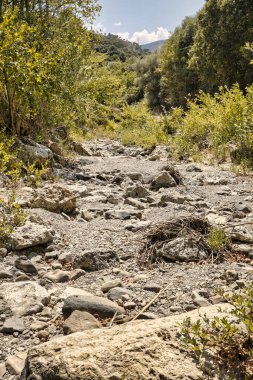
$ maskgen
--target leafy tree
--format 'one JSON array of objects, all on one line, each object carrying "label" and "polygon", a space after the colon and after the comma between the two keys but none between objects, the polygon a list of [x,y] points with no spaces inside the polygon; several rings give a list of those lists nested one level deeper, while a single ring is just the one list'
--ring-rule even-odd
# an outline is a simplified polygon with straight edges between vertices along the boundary
[{"label": "leafy tree", "polygon": [[197,27],[196,17],[187,17],[183,22],[181,26],[177,28],[171,37],[166,43],[161,52],[161,90],[160,97],[167,108],[178,106],[184,106],[186,103],[186,97],[190,94],[196,94],[199,87],[198,78],[194,71],[188,67],[189,52],[192,47]]},{"label": "leafy tree", "polygon": [[159,58],[157,53],[153,53],[140,60],[136,62],[134,66],[136,73],[137,77],[136,79],[136,83],[139,88],[139,96],[140,98],[144,96],[147,100],[148,106],[152,109],[159,109],[161,104],[160,93],[160,83],[161,75],[159,69]]},{"label": "leafy tree", "polygon": [[95,47],[96,52],[107,54],[108,58],[106,60],[111,61],[119,60],[123,62],[130,58],[142,57],[147,53],[136,43],[134,43],[124,40],[117,36],[109,33],[108,35],[100,35],[99,40]]},{"label": "leafy tree", "polygon": [[197,30],[193,45],[190,52],[190,59],[189,66],[196,71],[201,81],[201,89],[209,91],[217,90],[219,85],[226,85],[230,87],[237,82],[244,88],[253,82],[253,67],[249,65],[249,60],[242,54],[242,50],[246,43],[253,41],[253,4],[252,0],[207,0],[203,8],[198,15]]},{"label": "leafy tree", "polygon": [[[1,91],[0,100],[0,127],[7,128],[14,134],[21,135],[25,133],[37,133],[37,130],[47,130],[49,123],[53,127],[56,123],[65,121],[60,115],[71,114],[70,108],[73,100],[73,82],[79,81],[83,72],[82,68],[91,53],[93,34],[84,27],[84,16],[88,22],[94,17],[94,13],[98,8],[96,1],[88,0],[65,0],[57,1],[53,0],[41,1],[6,1],[2,0],[0,8],[1,12],[0,31],[0,87]],[[60,104],[62,109],[57,108]]]}]

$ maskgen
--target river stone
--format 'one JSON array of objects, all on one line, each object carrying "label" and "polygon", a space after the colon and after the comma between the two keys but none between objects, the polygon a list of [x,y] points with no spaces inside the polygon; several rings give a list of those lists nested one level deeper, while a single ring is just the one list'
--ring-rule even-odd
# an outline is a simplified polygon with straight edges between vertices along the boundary
[{"label": "river stone", "polygon": [[148,196],[149,195],[149,191],[142,185],[135,185],[137,186],[129,187],[126,191],[125,197],[126,196],[128,198],[144,198]]},{"label": "river stone", "polygon": [[87,330],[89,330],[102,327],[100,323],[94,316],[89,313],[82,311],[76,310],[72,312],[72,313],[65,321],[63,325],[63,330],[65,335],[69,335],[70,334]]},{"label": "river stone", "polygon": [[67,282],[69,279],[69,272],[64,271],[59,269],[58,269],[54,271],[50,271],[46,273],[43,277],[55,283],[60,283]]},{"label": "river stone", "polygon": [[103,269],[108,268],[108,267],[113,265],[114,263],[119,261],[118,255],[115,251],[111,250],[95,249],[97,250],[85,250],[75,255],[74,262],[75,267],[81,269],[89,271],[94,271]]},{"label": "river stone", "polygon": [[22,316],[31,315],[39,312],[43,310],[43,305],[46,305],[49,301],[49,295],[46,289],[34,282],[24,281],[26,282],[21,282],[9,283],[5,282],[0,285],[0,298],[2,297],[3,301],[5,301],[8,306],[12,311],[14,315],[18,316]]},{"label": "river stone", "polygon": [[15,375],[20,375],[22,371],[25,366],[25,362],[27,355],[26,353],[22,352],[18,352],[16,355],[10,356],[7,358],[6,365],[7,368],[9,373]]},{"label": "river stone", "polygon": [[10,238],[11,246],[13,250],[21,250],[35,246],[47,244],[52,242],[54,238],[54,231],[51,229],[39,224],[33,223],[27,221],[24,226],[19,227],[15,228],[15,229]]},{"label": "river stone", "polygon": [[142,217],[142,213],[143,212],[132,209],[128,209],[114,210],[115,209],[106,211],[105,215],[106,219],[118,219],[125,220],[133,218],[136,218],[141,219]]},{"label": "river stone", "polygon": [[6,319],[0,331],[3,333],[8,334],[12,334],[15,332],[22,333],[25,329],[24,323],[22,319],[14,316],[15,317],[13,317]]},{"label": "river stone", "polygon": [[123,285],[121,280],[120,279],[116,279],[114,280],[108,281],[103,284],[102,283],[101,290],[105,293],[106,293],[111,289],[117,287],[122,287]]},{"label": "river stone", "polygon": [[58,213],[63,212],[67,214],[71,214],[76,208],[76,201],[78,197],[77,193],[73,191],[61,184],[52,184],[54,185],[49,184],[43,187],[45,188],[36,189],[35,196],[30,202],[30,206],[34,208],[42,208],[52,212],[56,212]]},{"label": "river stone", "polygon": [[16,268],[26,273],[37,274],[37,270],[33,263],[25,257],[23,258],[19,257],[21,258],[16,259],[14,264]]},{"label": "river stone", "polygon": [[[206,374],[203,373],[192,356],[182,349],[178,334],[180,330],[179,324],[189,317],[194,323],[200,318],[199,311],[201,315],[206,314],[209,319],[217,315],[218,306],[211,306],[197,311],[159,319],[144,321],[137,321],[119,326],[115,326],[110,329],[96,329],[74,334],[45,343],[41,345],[32,347],[28,354],[26,365],[20,380],[36,379],[43,380],[55,379],[60,380],[78,379],[101,380],[117,379],[136,380],[148,379],[179,380],[201,380],[206,378]],[[219,306],[224,310],[224,304]],[[227,315],[221,312],[221,316]]]},{"label": "river stone", "polygon": [[173,177],[168,173],[164,171],[164,172],[161,173],[156,177],[152,180],[151,185],[151,189],[157,190],[161,188],[166,188],[173,187],[177,186],[177,184]]},{"label": "river stone", "polygon": [[32,141],[30,145],[24,144],[20,142],[20,148],[22,148],[18,150],[19,154],[19,155],[25,162],[30,163],[44,164],[53,160],[53,154],[51,150],[47,147],[41,144],[40,144],[33,142]]},{"label": "river stone", "polygon": [[113,287],[115,288],[110,289],[107,295],[108,298],[112,301],[116,301],[120,299],[122,299],[123,296],[126,295],[132,296],[133,294],[134,293],[130,290],[122,287]]},{"label": "river stone", "polygon": [[200,249],[191,239],[186,237],[185,238],[179,237],[167,243],[165,243],[161,251],[157,251],[158,256],[163,257],[170,260],[174,262],[178,261],[183,262],[197,261],[199,260],[206,259],[207,255],[205,251]]},{"label": "river stone", "polygon": [[110,318],[114,316],[117,311],[118,316],[119,315],[125,314],[124,309],[120,307],[115,303],[105,298],[92,295],[86,295],[80,296],[76,296],[68,297],[64,302],[62,310],[64,318],[69,317],[73,311],[77,310],[81,311],[85,311],[93,315],[96,315],[102,318]]}]

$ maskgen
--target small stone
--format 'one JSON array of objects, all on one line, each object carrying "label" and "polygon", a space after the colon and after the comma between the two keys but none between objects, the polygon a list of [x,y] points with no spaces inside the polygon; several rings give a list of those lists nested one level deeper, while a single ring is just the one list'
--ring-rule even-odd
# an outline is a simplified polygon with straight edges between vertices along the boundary
[{"label": "small stone", "polygon": [[143,312],[145,313],[141,313],[138,317],[137,319],[150,320],[159,318],[158,315],[155,314],[150,312]]},{"label": "small stone", "polygon": [[16,282],[30,281],[30,277],[25,274],[20,274],[16,276],[15,281]]},{"label": "small stone", "polygon": [[14,276],[11,275],[13,274],[6,270],[1,270],[0,273],[0,280],[3,279],[10,279]]},{"label": "small stone", "polygon": [[74,281],[81,277],[86,275],[86,272],[84,270],[80,269],[75,269],[75,270],[71,272],[70,277],[70,281]]},{"label": "small stone", "polygon": [[46,329],[48,327],[47,323],[39,321],[35,321],[31,324],[30,328],[31,326],[31,330],[36,331],[40,331]]},{"label": "small stone", "polygon": [[192,297],[194,304],[195,304],[200,307],[207,306],[211,305],[210,304],[210,303],[207,299],[200,295],[198,291],[193,291],[192,293]]},{"label": "small stone", "polygon": [[15,355],[7,357],[6,365],[8,372],[13,375],[20,375],[25,365],[25,361],[27,356],[27,354],[23,352],[20,352]]},{"label": "small stone", "polygon": [[121,287],[117,287],[110,289],[107,295],[108,298],[112,301],[117,301],[121,299],[125,295],[129,295],[130,297],[134,294],[133,293],[131,290]]},{"label": "small stone", "polygon": [[93,220],[94,219],[94,215],[90,212],[86,210],[82,210],[81,212],[81,216],[85,221],[89,222]]},{"label": "small stone", "polygon": [[69,263],[73,262],[74,258],[74,257],[73,253],[65,252],[61,254],[58,257],[58,259],[62,264]]},{"label": "small stone", "polygon": [[227,270],[225,273],[225,277],[228,282],[230,283],[235,281],[239,279],[239,275],[237,271],[233,270]]},{"label": "small stone", "polygon": [[72,312],[72,314],[65,321],[63,327],[64,334],[67,335],[74,333],[93,329],[102,327],[102,326],[98,320],[92,315],[90,313],[76,310]]},{"label": "small stone", "polygon": [[15,260],[14,264],[16,268],[26,273],[35,274],[37,274],[37,270],[33,263],[25,257],[23,256]]},{"label": "small stone", "polygon": [[182,308],[179,306],[172,306],[171,308],[170,306],[170,311],[173,312],[182,312]]},{"label": "small stone", "polygon": [[136,303],[129,301],[125,303],[124,302],[124,307],[126,310],[130,310],[135,309],[137,305],[136,304]]},{"label": "small stone", "polygon": [[133,281],[134,282],[144,281],[148,279],[149,277],[149,275],[145,274],[136,274],[138,275],[134,276]]},{"label": "small stone", "polygon": [[125,174],[132,180],[135,181],[143,181],[143,175],[140,173],[136,172],[132,172],[130,173]]},{"label": "small stone", "polygon": [[153,180],[151,184],[151,189],[158,190],[161,188],[166,188],[173,187],[177,186],[176,182],[172,176],[168,173],[164,171],[155,178]]},{"label": "small stone", "polygon": [[157,293],[163,288],[160,285],[152,283],[148,284],[147,284],[143,286],[143,289],[149,291]]},{"label": "small stone", "polygon": [[4,257],[3,258],[7,256],[8,252],[6,248],[0,248],[0,257]]},{"label": "small stone", "polygon": [[62,309],[63,315],[66,318],[70,316],[73,311],[77,310],[81,311],[85,311],[93,315],[96,315],[102,318],[109,318],[114,316],[116,312],[119,314],[123,314],[125,313],[124,309],[120,307],[115,303],[103,297],[95,296],[91,294],[83,295],[83,296],[79,295],[66,298]]},{"label": "small stone", "polygon": [[48,260],[57,259],[59,255],[59,252],[55,251],[49,251],[51,252],[47,252],[45,255],[45,259]]},{"label": "small stone", "polygon": [[65,271],[59,269],[55,271],[51,271],[45,274],[44,277],[45,278],[55,283],[60,283],[69,281],[69,273]]},{"label": "small stone", "polygon": [[1,327],[1,332],[7,334],[12,334],[15,332],[22,333],[25,329],[24,323],[22,319],[14,316],[5,320],[5,321],[2,328]]},{"label": "small stone", "polygon": [[215,295],[215,296],[210,297],[210,299],[209,299],[211,303],[215,305],[216,304],[222,303],[227,301],[223,298],[223,297],[219,295]]},{"label": "small stone", "polygon": [[246,281],[242,280],[237,280],[236,283],[238,287],[242,289],[243,288],[246,286]]},{"label": "small stone", "polygon": [[122,287],[123,285],[121,280],[120,279],[116,279],[114,280],[113,280],[106,282],[102,285],[101,290],[105,293],[107,293],[110,289],[118,287]]},{"label": "small stone", "polygon": [[0,379],[4,378],[5,375],[7,370],[5,364],[0,364]]},{"label": "small stone", "polygon": [[135,185],[137,186],[129,187],[126,191],[126,198],[144,198],[148,196],[149,195],[149,191],[142,185]]}]

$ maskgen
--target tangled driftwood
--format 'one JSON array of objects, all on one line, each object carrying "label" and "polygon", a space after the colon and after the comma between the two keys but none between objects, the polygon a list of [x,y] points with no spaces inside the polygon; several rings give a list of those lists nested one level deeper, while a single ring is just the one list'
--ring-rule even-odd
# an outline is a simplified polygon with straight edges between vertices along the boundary
[{"label": "tangled driftwood", "polygon": [[183,218],[173,219],[173,220],[159,224],[150,229],[144,236],[144,243],[139,253],[139,260],[141,264],[148,264],[156,262],[161,259],[163,250],[166,244],[178,238],[186,239],[191,242],[191,246],[195,247],[209,255],[211,254],[212,250],[208,242],[208,236],[210,228],[210,224],[206,219],[198,217],[185,217]]}]

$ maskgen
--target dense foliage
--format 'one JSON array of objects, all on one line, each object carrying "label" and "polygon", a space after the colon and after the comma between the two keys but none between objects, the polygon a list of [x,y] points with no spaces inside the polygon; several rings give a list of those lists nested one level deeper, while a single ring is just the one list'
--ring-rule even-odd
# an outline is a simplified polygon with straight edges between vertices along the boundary
[{"label": "dense foliage", "polygon": [[107,60],[112,61],[119,60],[123,62],[130,58],[140,58],[147,54],[137,43],[133,43],[122,39],[117,36],[112,34],[107,34],[109,35],[104,35],[100,36],[99,40],[94,49],[98,52],[106,54],[108,56]]},{"label": "dense foliage", "polygon": [[253,165],[253,116],[252,112],[253,106],[253,86],[247,87],[245,96],[237,84],[230,90],[223,88],[213,96],[209,94],[201,93],[196,99],[188,101],[186,113],[181,109],[174,109],[171,115],[171,123],[177,126],[177,133],[175,137],[175,146],[180,156],[200,156],[201,152],[209,151],[213,153],[218,157],[222,159],[230,158],[237,163],[244,163],[246,167]]}]

